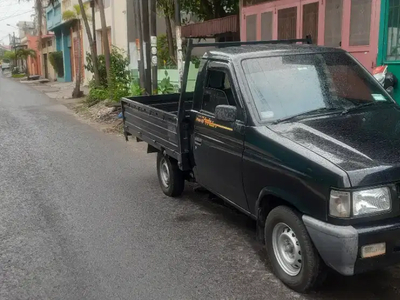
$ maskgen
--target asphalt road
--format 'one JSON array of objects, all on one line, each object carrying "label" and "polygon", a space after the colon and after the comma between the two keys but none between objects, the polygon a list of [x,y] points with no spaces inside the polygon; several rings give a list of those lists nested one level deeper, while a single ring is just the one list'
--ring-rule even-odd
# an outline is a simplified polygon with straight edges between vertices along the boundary
[{"label": "asphalt road", "polygon": [[144,144],[126,143],[122,137],[106,134],[87,124],[76,119],[68,109],[29,87],[5,78],[0,78],[0,299],[176,299],[399,299],[400,279],[399,267],[352,278],[331,274],[326,283],[320,290],[309,295],[299,295],[284,287],[271,273],[266,262],[264,249],[255,241],[255,223],[248,218],[218,201],[208,199],[207,195],[196,193],[190,185],[181,199],[172,199],[163,195],[159,188],[155,168],[155,155],[145,155]]}]

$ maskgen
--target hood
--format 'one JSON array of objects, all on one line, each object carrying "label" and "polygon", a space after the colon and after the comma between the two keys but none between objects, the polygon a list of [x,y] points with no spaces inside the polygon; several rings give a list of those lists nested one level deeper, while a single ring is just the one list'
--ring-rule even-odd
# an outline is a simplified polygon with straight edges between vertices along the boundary
[{"label": "hood", "polygon": [[385,106],[357,112],[353,112],[343,115],[329,115],[305,119],[295,122],[282,123],[269,126],[272,130],[318,154],[340,167],[348,173],[353,186],[358,186],[385,183],[386,182],[400,181],[400,108],[396,105]]}]

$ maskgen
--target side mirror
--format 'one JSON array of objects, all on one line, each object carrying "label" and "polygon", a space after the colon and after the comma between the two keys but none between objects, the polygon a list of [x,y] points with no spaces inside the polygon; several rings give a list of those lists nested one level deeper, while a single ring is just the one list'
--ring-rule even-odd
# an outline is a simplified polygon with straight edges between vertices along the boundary
[{"label": "side mirror", "polygon": [[225,105],[217,105],[215,109],[215,119],[219,121],[228,122],[232,122],[236,121],[237,115],[237,109],[235,106]]}]

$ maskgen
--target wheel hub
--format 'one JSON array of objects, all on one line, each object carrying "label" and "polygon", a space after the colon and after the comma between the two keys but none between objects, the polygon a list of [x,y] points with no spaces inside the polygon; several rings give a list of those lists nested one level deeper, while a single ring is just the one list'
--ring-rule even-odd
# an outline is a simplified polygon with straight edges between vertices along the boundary
[{"label": "wheel hub", "polygon": [[169,168],[167,162],[165,158],[162,158],[160,162],[160,172],[162,184],[166,187],[170,186],[169,185],[170,175]]},{"label": "wheel hub", "polygon": [[281,268],[290,276],[295,276],[299,274],[301,270],[302,264],[302,260],[301,249],[300,244],[294,232],[287,224],[283,223],[279,223],[274,226],[272,237],[272,242],[273,246],[274,254]]}]

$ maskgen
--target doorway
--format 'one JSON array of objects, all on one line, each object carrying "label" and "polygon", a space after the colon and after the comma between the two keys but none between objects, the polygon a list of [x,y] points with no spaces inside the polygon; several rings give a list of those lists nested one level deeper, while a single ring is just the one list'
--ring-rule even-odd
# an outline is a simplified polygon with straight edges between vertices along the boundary
[{"label": "doorway", "polygon": [[45,54],[43,54],[43,58],[44,70],[44,75],[46,79],[49,79],[48,72],[48,58],[47,53]]},{"label": "doorway", "polygon": [[302,38],[306,38],[307,35],[310,35],[312,37],[313,43],[318,44],[318,40],[319,14],[319,2],[314,2],[306,4],[302,4]]},{"label": "doorway", "polygon": [[279,40],[288,39],[296,39],[297,35],[297,7],[290,7],[288,8],[279,9],[278,12],[278,38]]}]

